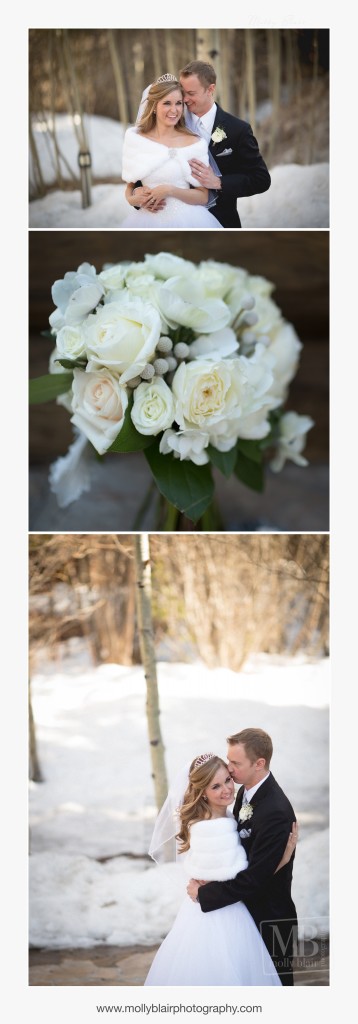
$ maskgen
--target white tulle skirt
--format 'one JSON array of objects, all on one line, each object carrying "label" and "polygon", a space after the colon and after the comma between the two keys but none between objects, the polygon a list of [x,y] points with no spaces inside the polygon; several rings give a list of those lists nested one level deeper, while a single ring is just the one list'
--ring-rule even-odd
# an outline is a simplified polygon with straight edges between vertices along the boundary
[{"label": "white tulle skirt", "polygon": [[217,219],[204,206],[192,206],[173,198],[168,198],[164,209],[152,214],[144,209],[138,209],[132,208],[130,212],[121,223],[121,228],[148,228],[152,230],[156,228],[204,228],[214,230],[223,228]]},{"label": "white tulle skirt", "polygon": [[281,986],[281,982],[261,936],[250,914],[242,902],[203,914],[199,905],[186,896],[170,931],[157,952],[144,984],[154,986],[180,985],[185,986],[255,986]]}]

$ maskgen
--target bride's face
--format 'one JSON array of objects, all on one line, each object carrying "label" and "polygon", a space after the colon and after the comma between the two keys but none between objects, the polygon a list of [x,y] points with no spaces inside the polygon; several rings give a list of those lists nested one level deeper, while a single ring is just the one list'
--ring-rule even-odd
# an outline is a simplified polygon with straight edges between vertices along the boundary
[{"label": "bride's face", "polygon": [[220,767],[215,774],[212,780],[206,789],[204,794],[211,809],[213,811],[228,807],[234,801],[234,783],[228,770],[224,767]]},{"label": "bride's face", "polygon": [[157,102],[156,111],[156,116],[157,124],[162,127],[175,126],[179,121],[183,111],[183,98],[180,90],[176,89]]}]

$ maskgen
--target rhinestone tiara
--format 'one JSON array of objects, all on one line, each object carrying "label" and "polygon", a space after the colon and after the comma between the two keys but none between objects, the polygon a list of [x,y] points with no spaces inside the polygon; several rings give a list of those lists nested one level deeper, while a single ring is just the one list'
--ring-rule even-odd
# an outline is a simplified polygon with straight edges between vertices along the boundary
[{"label": "rhinestone tiara", "polygon": [[176,76],[173,76],[173,75],[169,73],[165,73],[156,80],[157,84],[169,82],[174,81],[176,82],[177,80]]},{"label": "rhinestone tiara", "polygon": [[215,757],[215,753],[209,752],[211,753],[206,753],[199,756],[195,761],[194,765],[194,769],[195,769],[204,764],[208,761]]}]

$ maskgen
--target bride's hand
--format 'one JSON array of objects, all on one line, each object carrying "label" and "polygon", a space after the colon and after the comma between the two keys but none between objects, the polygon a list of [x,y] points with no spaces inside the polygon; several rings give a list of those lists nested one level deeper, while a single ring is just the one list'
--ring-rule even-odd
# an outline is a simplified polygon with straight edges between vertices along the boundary
[{"label": "bride's hand", "polygon": [[128,201],[132,206],[137,207],[141,207],[146,206],[151,197],[151,191],[148,187],[142,186],[138,186],[133,190],[132,195],[128,197]]},{"label": "bride's hand", "polygon": [[299,834],[298,829],[298,824],[295,820],[292,825],[292,829],[289,835],[284,853],[278,866],[275,873],[279,870],[290,861],[293,853],[297,844]]},{"label": "bride's hand", "polygon": [[[154,187],[150,189],[151,195],[151,200],[154,200],[155,202],[164,200],[171,196],[171,187],[168,183],[164,183]],[[151,203],[148,204],[151,205]]]}]

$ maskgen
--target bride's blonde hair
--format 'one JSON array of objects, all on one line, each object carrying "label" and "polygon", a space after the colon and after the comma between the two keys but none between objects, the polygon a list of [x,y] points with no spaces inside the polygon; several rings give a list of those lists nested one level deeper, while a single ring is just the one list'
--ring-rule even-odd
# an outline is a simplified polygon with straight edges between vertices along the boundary
[{"label": "bride's blonde hair", "polygon": [[[137,132],[144,134],[148,134],[156,126],[156,108],[158,101],[163,99],[172,92],[178,90],[181,94],[183,100],[184,93],[180,82],[175,79],[168,82],[157,82],[151,85],[148,93],[146,105],[143,113],[137,125]],[[176,131],[187,134],[196,135],[185,125],[184,112],[184,107],[180,119],[174,127]]]},{"label": "bride's blonde hair", "polygon": [[[181,826],[176,838],[180,844],[179,853],[186,852],[190,846],[190,828],[193,823],[202,820],[210,819],[212,815],[210,808],[204,794],[205,790],[212,780],[219,768],[224,767],[227,771],[227,764],[221,757],[214,755],[199,755],[192,763],[189,770],[189,784],[186,790],[182,804],[179,809],[179,814]],[[201,758],[207,759],[201,764]]]}]

